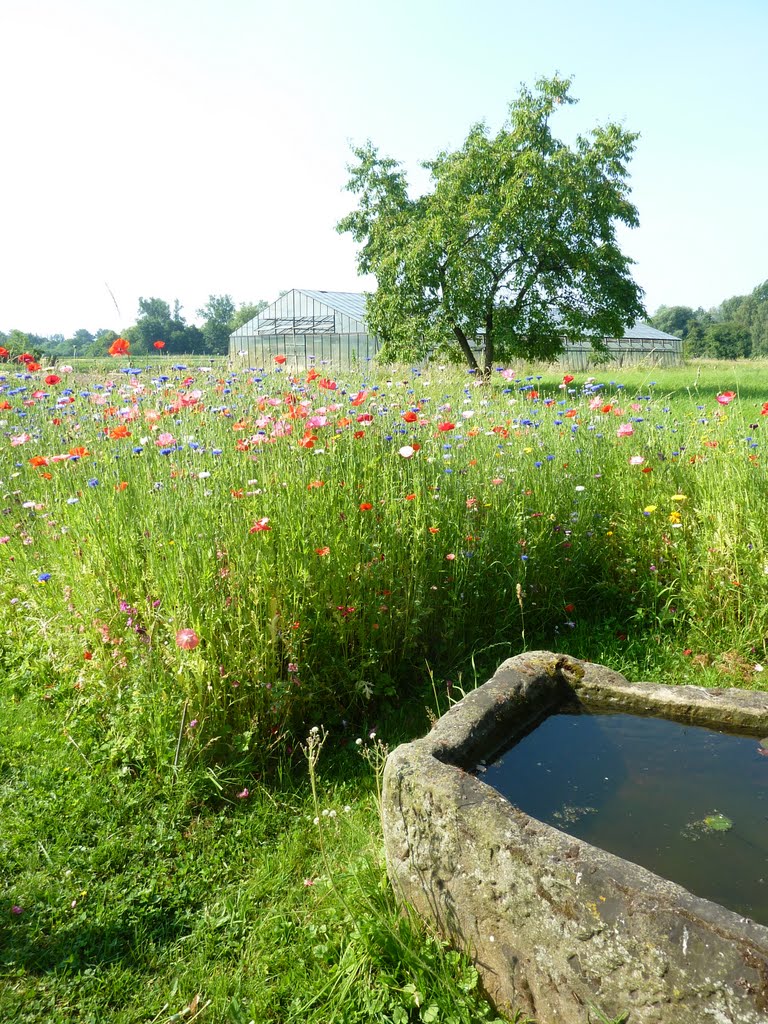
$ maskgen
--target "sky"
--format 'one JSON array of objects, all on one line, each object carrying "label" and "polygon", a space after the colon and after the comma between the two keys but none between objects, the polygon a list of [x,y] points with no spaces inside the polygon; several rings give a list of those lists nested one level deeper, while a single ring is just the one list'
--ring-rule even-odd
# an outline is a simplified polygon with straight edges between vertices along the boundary
[{"label": "sky", "polygon": [[471,125],[481,121],[498,131],[520,86],[557,73],[572,77],[577,105],[556,111],[551,128],[565,142],[611,120],[640,135],[629,172],[640,228],[618,232],[650,314],[663,304],[711,308],[732,295],[744,295],[768,278],[768,3],[764,0],[578,0],[473,0],[80,0],[1,0],[0,19],[0,330],[71,336],[77,328],[121,330],[135,322],[140,296],[179,301],[189,323],[211,295],[231,294],[236,304],[273,299],[290,287],[360,292],[376,283],[357,276],[355,244],[334,226],[356,201],[345,189],[352,147],[371,139],[381,153],[401,161],[416,192],[429,186],[419,162],[461,145]]}]

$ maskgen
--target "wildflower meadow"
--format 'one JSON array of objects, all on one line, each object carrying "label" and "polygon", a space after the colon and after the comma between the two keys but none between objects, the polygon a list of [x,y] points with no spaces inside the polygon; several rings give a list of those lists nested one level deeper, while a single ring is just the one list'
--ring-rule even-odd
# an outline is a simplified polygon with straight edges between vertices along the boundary
[{"label": "wildflower meadow", "polygon": [[7,1020],[222,1021],[476,1021],[493,1019],[469,963],[395,911],[378,854],[375,779],[368,766],[390,744],[428,728],[428,721],[510,655],[538,647],[606,663],[635,679],[762,688],[768,629],[768,541],[763,436],[768,427],[768,368],[755,364],[703,364],[670,369],[596,367],[588,377],[552,368],[497,368],[489,381],[446,367],[297,368],[282,356],[266,367],[174,363],[164,354],[136,367],[121,347],[109,363],[45,368],[30,359],[0,363],[0,573],[0,722],[8,741],[0,755],[0,868],[5,892],[0,921],[0,1014]]}]

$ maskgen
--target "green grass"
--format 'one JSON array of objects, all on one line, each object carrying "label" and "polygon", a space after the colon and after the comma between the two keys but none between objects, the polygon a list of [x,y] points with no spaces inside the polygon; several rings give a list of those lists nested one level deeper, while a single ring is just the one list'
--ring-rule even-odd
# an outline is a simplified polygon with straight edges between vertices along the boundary
[{"label": "green grass", "polygon": [[[617,669],[631,679],[763,688],[768,632],[768,537],[764,524],[763,403],[768,401],[768,368],[754,364],[699,364],[671,370],[597,370],[600,394],[560,388],[561,374],[531,367],[483,386],[464,373],[406,369],[337,381],[335,389],[269,369],[256,373],[222,366],[162,373],[166,361],[137,376],[95,366],[46,388],[9,371],[0,385],[2,412],[0,551],[0,879],[0,1018],[12,1021],[368,1021],[480,1021],[493,1019],[469,963],[396,908],[386,884],[373,774],[353,742],[373,729],[390,745],[425,731],[428,718],[522,649],[558,649]],[[330,731],[311,792],[302,743],[321,724]],[[180,629],[194,630],[200,642],[188,650],[175,640]]]},{"label": "green grass", "polygon": [[489,1021],[493,1016],[477,992],[477,974],[465,959],[445,948],[416,921],[398,913],[384,877],[372,775],[352,742],[317,767],[318,806],[305,783],[307,773],[295,770],[264,783],[248,779],[248,797],[215,800],[215,793],[227,784],[222,772],[214,783],[182,773],[176,781],[141,778],[87,763],[46,704],[26,699],[10,704],[3,700],[0,720],[5,735],[0,796],[3,824],[0,853],[4,877],[3,915],[0,919],[0,1018],[9,1021],[113,1021],[117,1024],[186,1019],[172,1016],[197,1001],[197,1012],[205,1021],[409,1021],[414,1020]]}]

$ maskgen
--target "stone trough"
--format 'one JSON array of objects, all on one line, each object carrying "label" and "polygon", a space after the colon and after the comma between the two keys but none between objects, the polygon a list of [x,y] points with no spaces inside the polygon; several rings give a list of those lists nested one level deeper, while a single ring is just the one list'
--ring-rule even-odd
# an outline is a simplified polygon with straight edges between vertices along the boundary
[{"label": "stone trough", "polygon": [[688,892],[677,884],[525,815],[471,771],[547,711],[576,700],[584,706],[660,716],[712,728],[764,736],[768,733],[768,694],[630,682],[607,668],[549,652],[535,652],[508,659],[489,681],[451,708],[425,737],[397,748],[387,759],[383,790],[383,821],[388,874],[398,897],[431,922],[453,946],[471,953],[488,996],[500,1010],[526,1012],[543,1024],[582,1024],[629,1011],[629,1024],[764,1024],[768,1021],[768,928]]}]

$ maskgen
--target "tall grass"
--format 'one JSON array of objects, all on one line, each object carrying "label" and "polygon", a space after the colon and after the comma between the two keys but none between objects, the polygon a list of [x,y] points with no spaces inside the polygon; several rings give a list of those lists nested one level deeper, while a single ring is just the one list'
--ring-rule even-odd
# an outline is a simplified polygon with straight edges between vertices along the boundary
[{"label": "tall grass", "polygon": [[[612,624],[619,635],[650,629],[681,650],[705,645],[714,632],[722,645],[756,661],[763,657],[768,626],[768,553],[762,515],[764,489],[759,440],[765,423],[759,389],[745,399],[697,382],[681,391],[644,378],[630,387],[609,375],[590,382],[506,373],[485,386],[467,374],[419,371],[347,381],[271,370],[172,371],[168,376],[116,367],[112,374],[43,385],[11,371],[0,384],[4,400],[2,601],[3,660],[29,658],[46,696],[81,709],[127,764],[166,762],[182,713],[197,725],[184,733],[183,758],[234,750],[269,753],[315,722],[349,719],[420,686],[427,666],[445,676],[484,651],[497,661],[529,642],[555,644],[573,628]],[[201,642],[192,650],[174,642],[181,629],[193,630]]]}]

